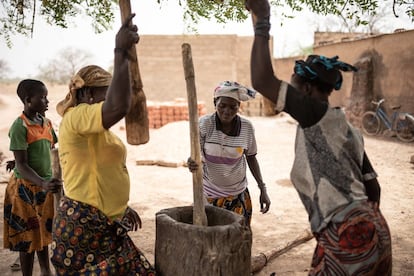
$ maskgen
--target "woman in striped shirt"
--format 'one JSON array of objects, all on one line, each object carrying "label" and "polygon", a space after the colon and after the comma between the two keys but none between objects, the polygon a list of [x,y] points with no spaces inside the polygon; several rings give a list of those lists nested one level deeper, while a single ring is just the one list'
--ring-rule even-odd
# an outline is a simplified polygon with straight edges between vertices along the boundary
[{"label": "woman in striped shirt", "polygon": [[[219,84],[214,91],[214,103],[216,112],[201,117],[199,121],[200,137],[200,143],[202,155],[203,177],[203,182],[204,194],[208,202],[213,205],[232,211],[244,216],[246,224],[250,225],[252,213],[252,206],[246,174],[247,164],[260,189],[260,197],[261,213],[267,213],[271,203],[267,193],[265,183],[263,182],[259,164],[256,157],[257,152],[257,148],[253,125],[250,121],[237,115],[241,101],[246,101],[254,98],[255,91],[241,85],[236,82],[225,81]],[[188,162],[189,169],[193,172],[198,169],[198,164],[189,157]]]}]

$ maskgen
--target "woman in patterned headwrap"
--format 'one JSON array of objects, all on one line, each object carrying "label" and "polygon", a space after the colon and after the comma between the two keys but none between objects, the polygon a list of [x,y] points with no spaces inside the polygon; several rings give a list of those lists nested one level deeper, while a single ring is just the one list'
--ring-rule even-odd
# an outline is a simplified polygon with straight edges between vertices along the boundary
[{"label": "woman in patterned headwrap", "polygon": [[277,111],[285,111],[298,121],[295,148],[295,159],[291,173],[291,179],[308,213],[311,228],[317,241],[317,246],[314,253],[310,275],[392,275],[392,256],[390,232],[386,222],[379,209],[380,195],[380,187],[377,180],[377,175],[372,167],[364,149],[363,138],[359,131],[348,122],[342,109],[329,106],[329,97],[332,91],[341,89],[343,71],[357,71],[354,67],[339,60],[337,56],[330,58],[313,54],[305,60],[296,61],[290,84],[277,78],[274,74],[269,53],[270,6],[267,0],[247,0],[247,7],[253,13],[255,35],[251,57],[251,77],[254,88],[274,103]]},{"label": "woman in patterned headwrap", "polygon": [[[252,174],[256,181],[260,190],[260,198],[261,212],[265,213],[269,210],[270,202],[256,156],[257,152],[257,148],[253,125],[247,119],[237,115],[241,101],[247,101],[254,98],[256,92],[235,82],[226,81],[219,84],[214,91],[214,104],[216,108],[216,112],[212,114],[206,115],[200,118],[199,122],[200,136],[200,143],[202,154],[203,176],[203,185],[205,197],[210,204],[235,212],[245,217],[246,224],[250,225],[252,213],[252,205],[249,191],[247,187],[246,168],[246,161]],[[189,157],[188,164],[190,171],[196,171],[199,165]]]},{"label": "woman in patterned headwrap", "polygon": [[116,42],[113,77],[106,71],[98,66],[92,65],[83,68],[71,79],[68,96],[57,105],[58,114],[63,115],[59,130],[59,138],[62,142],[59,148],[59,156],[63,174],[65,195],[60,203],[54,223],[53,240],[52,245],[53,255],[51,259],[58,275],[155,275],[155,271],[143,254],[133,243],[127,232],[141,227],[141,221],[137,212],[127,206],[130,188],[130,181],[126,165],[126,150],[123,142],[108,129],[126,115],[130,105],[131,91],[128,64],[128,49],[139,40],[136,26],[131,24],[132,16],[126,20],[116,36]]}]

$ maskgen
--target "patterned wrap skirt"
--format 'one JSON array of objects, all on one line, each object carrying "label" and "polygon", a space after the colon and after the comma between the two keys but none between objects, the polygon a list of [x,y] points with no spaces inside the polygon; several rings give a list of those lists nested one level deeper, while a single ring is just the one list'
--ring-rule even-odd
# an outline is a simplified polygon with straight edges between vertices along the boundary
[{"label": "patterned wrap skirt", "polygon": [[251,198],[247,187],[243,192],[238,195],[218,198],[207,198],[208,203],[218,207],[223,208],[236,213],[243,216],[247,225],[250,226],[252,215],[252,207]]},{"label": "patterned wrap skirt", "polygon": [[29,253],[42,250],[52,242],[52,230],[54,211],[53,194],[45,191],[37,185],[23,179],[17,178],[13,173],[6,188],[4,203],[4,229],[3,233],[4,247],[14,251],[19,251]]},{"label": "patterned wrap skirt", "polygon": [[392,252],[390,231],[386,222],[378,207],[375,207],[373,203],[363,201],[362,203],[343,210],[334,216],[328,226],[320,233],[316,235],[317,243],[312,262],[312,269],[309,275],[334,275],[338,276],[345,275],[392,275]]},{"label": "patterned wrap skirt", "polygon": [[63,197],[60,203],[58,211],[54,223],[52,249],[53,254],[51,260],[55,268],[57,275],[156,275],[155,270],[148,261],[144,255],[135,245],[127,233],[128,229],[121,223],[110,221],[107,216],[98,209],[87,204]]}]

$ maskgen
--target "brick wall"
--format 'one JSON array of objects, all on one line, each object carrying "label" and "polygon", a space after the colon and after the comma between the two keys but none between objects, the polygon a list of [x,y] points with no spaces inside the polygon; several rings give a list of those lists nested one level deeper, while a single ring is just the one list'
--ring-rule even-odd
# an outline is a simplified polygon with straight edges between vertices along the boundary
[{"label": "brick wall", "polygon": [[[171,122],[186,120],[189,120],[189,114],[187,101],[183,99],[178,98],[173,101],[161,102],[147,101],[147,107],[149,123],[149,127],[157,129]],[[199,117],[206,114],[205,104],[202,102],[198,102],[198,115]]]}]

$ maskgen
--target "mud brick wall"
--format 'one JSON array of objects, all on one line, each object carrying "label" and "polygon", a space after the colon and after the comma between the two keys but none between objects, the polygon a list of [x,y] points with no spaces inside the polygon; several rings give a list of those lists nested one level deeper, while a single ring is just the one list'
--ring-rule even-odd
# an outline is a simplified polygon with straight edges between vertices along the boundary
[{"label": "mud brick wall", "polygon": [[263,96],[260,95],[262,94],[257,93],[255,97],[255,99],[250,100],[246,102],[242,102],[240,108],[240,112],[242,115],[249,116],[263,116],[266,114],[264,113]]},{"label": "mud brick wall", "polygon": [[[139,66],[145,94],[148,101],[168,102],[178,98],[187,98],[184,75],[181,45],[188,42],[191,46],[194,66],[197,100],[204,102],[207,113],[214,112],[213,97],[213,90],[219,82],[226,80],[233,80],[251,87],[250,76],[250,53],[253,40],[252,36],[222,35],[142,35],[137,49]],[[414,57],[413,53],[414,45],[414,30],[366,37],[360,37],[360,34],[342,36],[337,33],[315,34],[315,40],[314,53],[329,56],[339,55],[341,59],[353,64],[368,56],[373,58],[373,74],[372,87],[374,98],[385,98],[387,105],[395,105],[402,104],[405,111],[414,112]],[[330,101],[332,105],[348,108],[352,101],[353,73],[344,73],[343,85],[340,92],[333,92]],[[259,96],[253,101],[243,103],[241,113],[248,116],[269,116],[274,115],[273,104]],[[295,60],[304,58],[304,56],[286,58],[273,59],[274,71],[280,79],[289,81],[292,73]],[[273,36],[270,41],[270,49],[273,49]],[[318,43],[322,40],[330,43]],[[276,43],[280,43],[277,39],[275,38]]]},{"label": "mud brick wall", "polygon": [[192,57],[194,66],[197,100],[204,102],[208,113],[214,112],[213,96],[213,92],[215,88],[220,82],[228,80],[236,81],[247,86],[251,86],[250,79],[250,53],[254,37],[248,36],[226,35],[142,35],[137,50],[139,66],[143,85],[143,89],[148,101],[173,101],[177,98],[187,98],[182,57],[182,43],[189,43],[191,46]]},{"label": "mud brick wall", "polygon": [[[344,61],[353,64],[357,64],[368,57],[372,62],[372,77],[370,86],[372,91],[365,91],[376,100],[383,98],[386,100],[385,105],[386,109],[396,105],[402,105],[401,111],[414,112],[414,65],[414,51],[414,30],[410,30],[387,34],[382,34],[360,39],[350,40],[316,46],[313,49],[313,53],[331,57],[337,55]],[[353,83],[353,74],[348,72],[343,72],[343,84],[340,91],[334,91],[329,99],[332,106],[339,106],[348,109],[355,103],[352,92],[359,83]],[[280,79],[289,81],[292,73],[295,60],[304,58],[303,56],[293,57],[273,60],[274,69]],[[358,104],[366,104],[362,102]],[[375,106],[371,105],[371,109]]]}]

